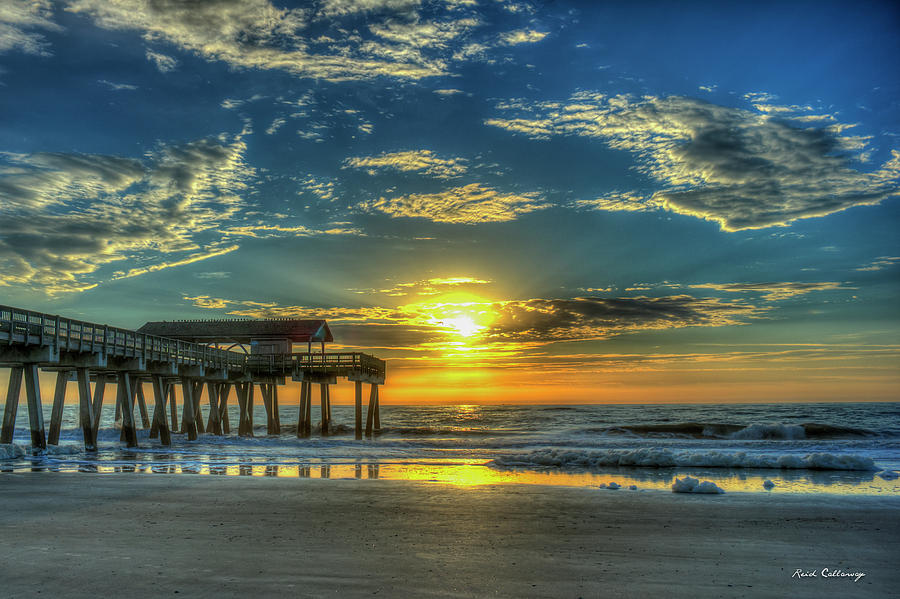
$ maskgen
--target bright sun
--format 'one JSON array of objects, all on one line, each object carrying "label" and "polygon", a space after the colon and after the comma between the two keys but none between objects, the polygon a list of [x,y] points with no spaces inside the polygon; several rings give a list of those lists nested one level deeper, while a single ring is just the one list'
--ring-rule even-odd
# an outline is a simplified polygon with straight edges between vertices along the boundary
[{"label": "bright sun", "polygon": [[447,318],[443,319],[443,323],[447,326],[452,328],[462,337],[468,338],[478,333],[484,327],[476,323],[472,317],[463,315],[452,318]]}]

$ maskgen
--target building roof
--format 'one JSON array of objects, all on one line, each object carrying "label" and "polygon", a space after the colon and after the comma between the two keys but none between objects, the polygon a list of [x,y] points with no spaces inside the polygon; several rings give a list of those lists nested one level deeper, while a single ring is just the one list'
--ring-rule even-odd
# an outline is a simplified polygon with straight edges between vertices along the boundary
[{"label": "building roof", "polygon": [[202,343],[219,342],[242,343],[250,343],[251,339],[289,339],[293,342],[333,342],[333,336],[325,320],[272,319],[274,320],[200,320],[148,322],[138,329],[138,332],[157,336]]}]

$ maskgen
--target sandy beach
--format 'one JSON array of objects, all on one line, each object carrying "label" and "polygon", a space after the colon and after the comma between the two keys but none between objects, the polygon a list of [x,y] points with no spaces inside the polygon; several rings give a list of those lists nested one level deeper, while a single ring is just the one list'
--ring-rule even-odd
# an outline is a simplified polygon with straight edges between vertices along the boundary
[{"label": "sandy beach", "polygon": [[[897,596],[896,566],[900,561],[900,502],[897,498],[743,494],[700,496],[660,492],[521,485],[458,486],[400,481],[288,479],[245,477],[62,474],[30,473],[1,476],[0,559],[4,597],[184,596],[189,597],[336,597],[359,596],[416,597],[650,597]],[[865,574],[862,578],[822,576],[822,569]],[[795,570],[817,573],[817,577],[796,578]]]}]

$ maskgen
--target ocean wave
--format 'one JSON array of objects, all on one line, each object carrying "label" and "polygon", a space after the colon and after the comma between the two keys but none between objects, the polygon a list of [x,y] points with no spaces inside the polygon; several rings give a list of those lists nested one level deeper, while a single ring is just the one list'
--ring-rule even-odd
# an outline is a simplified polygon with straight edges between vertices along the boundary
[{"label": "ocean wave", "polygon": [[25,448],[19,444],[13,443],[8,444],[0,444],[0,460],[7,460],[16,459],[25,456]]},{"label": "ocean wave", "polygon": [[551,468],[589,470],[613,467],[645,467],[654,468],[677,467],[726,468],[758,468],[763,469],[873,471],[879,470],[871,458],[853,454],[812,453],[803,455],[793,454],[765,454],[741,452],[701,451],[677,451],[661,448],[642,448],[627,450],[612,449],[575,451],[571,450],[547,449],[535,450],[527,453],[502,455],[489,462],[491,466],[501,468]]},{"label": "ocean wave", "polygon": [[820,423],[786,424],[782,423],[757,423],[748,425],[720,423],[690,422],[681,423],[625,425],[584,429],[584,433],[598,433],[606,435],[618,435],[655,438],[698,438],[748,440],[791,440],[814,439],[856,439],[880,437],[880,433],[867,429],[831,425]]}]

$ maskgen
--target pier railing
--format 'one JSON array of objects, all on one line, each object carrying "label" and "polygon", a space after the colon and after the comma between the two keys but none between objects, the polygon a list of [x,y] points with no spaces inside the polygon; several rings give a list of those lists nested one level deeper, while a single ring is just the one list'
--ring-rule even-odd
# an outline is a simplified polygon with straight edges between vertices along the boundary
[{"label": "pier railing", "polygon": [[199,344],[140,333],[134,331],[0,305],[0,341],[8,344],[44,346],[51,345],[59,351],[71,352],[104,353],[109,356],[124,357],[139,357],[152,361],[170,362],[180,364],[199,364],[215,368],[237,370],[245,368],[245,354],[214,348]]},{"label": "pier railing", "polygon": [[246,356],[249,368],[255,372],[261,372],[282,373],[297,370],[317,372],[340,371],[352,371],[377,376],[384,376],[386,366],[384,361],[373,356],[359,352],[337,352],[335,353],[300,353],[267,355],[251,354]]},{"label": "pier railing", "polygon": [[383,377],[385,373],[385,362],[373,356],[358,352],[332,353],[303,353],[267,355],[251,354],[210,347],[206,345],[140,333],[134,331],[0,305],[0,344],[27,346],[51,346],[62,352],[96,353],[125,358],[141,358],[151,361],[204,366],[217,369],[282,375],[300,370],[318,372],[356,372]]}]

